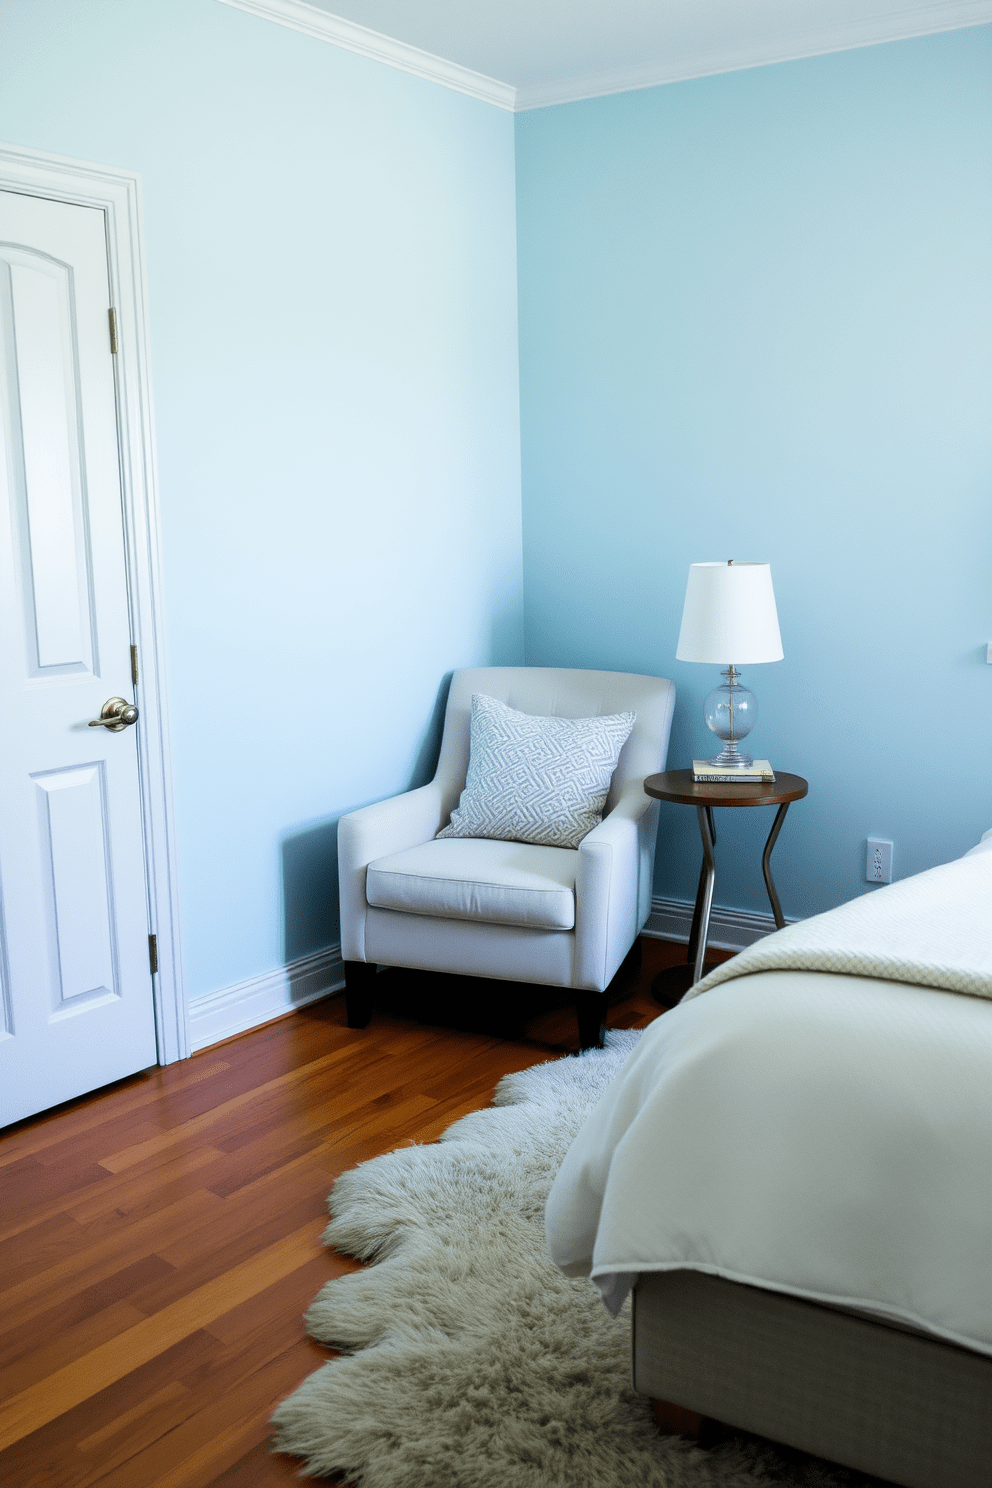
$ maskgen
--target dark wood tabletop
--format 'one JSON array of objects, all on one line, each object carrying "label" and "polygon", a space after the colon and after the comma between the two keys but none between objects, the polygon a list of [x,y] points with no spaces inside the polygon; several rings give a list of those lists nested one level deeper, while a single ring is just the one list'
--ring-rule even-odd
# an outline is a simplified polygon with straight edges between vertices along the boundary
[{"label": "dark wood tabletop", "polygon": [[644,790],[651,797],[681,804],[715,807],[733,807],[756,806],[788,803],[804,798],[808,792],[808,783],[804,778],[777,770],[775,783],[735,783],[723,784],[694,782],[692,769],[665,771],[648,777],[644,780]]}]

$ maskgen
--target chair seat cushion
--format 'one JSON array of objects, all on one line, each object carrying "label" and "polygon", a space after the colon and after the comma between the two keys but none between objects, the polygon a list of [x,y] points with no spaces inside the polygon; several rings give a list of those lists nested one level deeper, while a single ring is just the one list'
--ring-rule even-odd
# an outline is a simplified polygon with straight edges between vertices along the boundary
[{"label": "chair seat cushion", "polygon": [[366,897],[371,906],[436,917],[568,931],[575,923],[575,876],[578,857],[577,850],[501,841],[465,838],[436,840],[373,861],[367,868]]}]

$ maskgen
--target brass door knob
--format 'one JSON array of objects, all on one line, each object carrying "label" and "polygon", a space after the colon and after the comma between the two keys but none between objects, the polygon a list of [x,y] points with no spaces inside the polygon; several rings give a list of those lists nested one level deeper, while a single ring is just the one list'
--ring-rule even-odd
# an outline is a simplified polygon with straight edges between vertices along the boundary
[{"label": "brass door knob", "polygon": [[139,716],[139,710],[135,705],[119,697],[112,697],[106,701],[101,710],[100,718],[89,721],[88,727],[102,726],[111,731],[118,732],[135,723]]}]

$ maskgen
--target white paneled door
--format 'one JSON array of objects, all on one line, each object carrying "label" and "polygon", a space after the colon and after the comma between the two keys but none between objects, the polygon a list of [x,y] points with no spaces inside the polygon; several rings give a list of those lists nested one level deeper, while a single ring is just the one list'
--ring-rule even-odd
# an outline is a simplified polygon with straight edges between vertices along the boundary
[{"label": "white paneled door", "polygon": [[141,720],[114,731],[90,725],[110,698],[141,705],[133,680],[105,219],[103,210],[0,190],[0,916],[0,1125],[15,1121],[156,1063],[156,1044],[136,736]]}]

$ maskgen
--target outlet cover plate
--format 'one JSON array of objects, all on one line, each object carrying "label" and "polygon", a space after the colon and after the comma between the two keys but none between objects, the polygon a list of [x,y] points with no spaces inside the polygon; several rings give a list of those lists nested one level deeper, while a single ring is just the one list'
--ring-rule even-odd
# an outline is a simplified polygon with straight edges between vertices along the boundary
[{"label": "outlet cover plate", "polygon": [[868,882],[874,884],[889,884],[892,880],[892,861],[893,845],[891,841],[879,839],[867,839],[865,878]]}]

